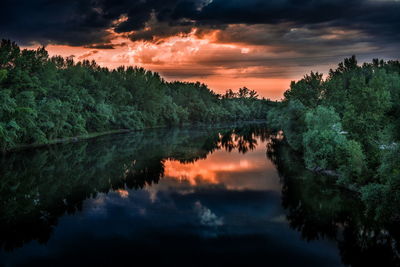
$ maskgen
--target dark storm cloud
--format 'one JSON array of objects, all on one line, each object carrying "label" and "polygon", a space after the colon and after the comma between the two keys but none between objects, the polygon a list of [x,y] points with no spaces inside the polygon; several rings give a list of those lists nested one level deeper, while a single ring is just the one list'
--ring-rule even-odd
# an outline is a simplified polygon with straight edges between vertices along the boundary
[{"label": "dark storm cloud", "polygon": [[[222,29],[221,41],[238,42],[260,45],[281,45],[282,49],[293,49],[292,45],[306,47],[309,43],[320,44],[325,47],[345,45],[364,42],[379,46],[397,44],[400,40],[400,2],[384,0],[319,0],[229,0],[81,0],[62,0],[58,1],[42,0],[3,0],[0,12],[0,37],[10,38],[27,45],[32,42],[77,45],[84,45],[94,47],[113,48],[109,42],[112,37],[107,29],[113,28],[116,33],[128,33],[132,40],[154,41],[180,33],[188,34],[194,26],[201,30]],[[318,37],[336,28],[358,31],[356,35],[327,40]],[[254,28],[247,30],[243,27],[252,25],[266,25],[265,32],[257,32],[252,35]],[[126,20],[118,24],[113,23],[122,16],[126,16]],[[232,25],[242,25],[242,27],[223,32]]]},{"label": "dark storm cloud", "polygon": [[[127,20],[114,27],[115,32],[120,33],[143,30],[147,21],[149,21],[153,13],[157,14],[159,20],[167,23],[173,25],[181,26],[181,22],[175,20],[175,18],[190,15],[197,4],[193,2],[174,0],[112,0],[70,0],[72,1],[64,0],[57,1],[45,0],[3,0],[0,11],[0,33],[1,37],[14,39],[24,44],[28,44],[32,42],[38,42],[44,44],[51,43],[75,45],[88,45],[100,43],[107,43],[111,36],[107,30],[114,26],[112,23],[123,15],[127,16]],[[186,9],[191,5],[193,6],[192,11]],[[147,37],[143,39],[151,39]]]},{"label": "dark storm cloud", "polygon": [[89,44],[93,42],[105,42],[107,39],[107,35],[104,31],[110,24],[110,20],[104,18],[90,1],[84,1],[74,0],[70,1],[30,0],[6,0],[2,2],[0,13],[0,35],[4,38],[12,38],[24,44],[28,44],[32,42],[39,42],[43,44],[51,43],[55,43],[75,45]]},{"label": "dark storm cloud", "polygon": [[[193,26],[206,29],[219,28],[223,29],[230,24],[239,24],[252,25],[256,24],[279,25],[294,27],[306,27],[316,30],[331,27],[359,30],[370,36],[379,37],[386,40],[400,41],[400,2],[395,1],[349,0],[273,0],[269,1],[261,0],[241,0],[187,1],[172,0],[168,1],[146,1],[147,15],[141,22],[143,27],[146,19],[150,19],[152,11],[156,16],[157,20],[161,22],[167,22],[171,28],[176,28],[183,24],[188,27]],[[137,17],[129,15],[129,19],[134,19],[133,23],[128,20],[124,25],[132,25],[126,29],[142,31],[139,27],[135,27],[142,16]],[[153,31],[153,36],[163,35],[164,31]],[[176,31],[170,30],[171,34]]]},{"label": "dark storm cloud", "polygon": [[[89,45],[95,43],[108,43],[110,35],[106,30],[110,28],[114,20],[120,17],[134,1],[104,1],[105,2],[86,0],[62,0],[58,1],[44,0],[6,0],[2,4],[0,11],[0,36],[15,39],[23,43],[38,42],[45,44],[50,43],[54,43],[74,45]],[[139,14],[131,15],[136,17],[141,16],[146,20],[148,11],[144,10],[144,14]],[[109,7],[111,2],[118,4],[120,2],[121,5],[115,8]],[[133,23],[134,19],[130,19],[130,23]],[[106,13],[103,8],[108,8]],[[137,6],[132,5],[134,9]]]},{"label": "dark storm cloud", "polygon": [[[243,41],[255,44],[268,44],[272,39],[276,41],[287,41],[288,35],[298,40],[303,39],[305,46],[308,41],[319,41],[315,39],[307,39],[307,34],[313,34],[317,37],[319,33],[337,28],[360,31],[361,35],[352,37],[358,37],[360,40],[350,40],[354,43],[363,41],[383,44],[400,41],[400,2],[390,1],[355,0],[351,1],[345,0],[273,0],[269,1],[255,0],[242,1],[238,0],[227,1],[223,0],[215,0],[206,6],[197,14],[196,21],[202,25],[223,25],[232,24],[257,25],[274,25],[269,30],[245,39],[235,35],[230,36],[231,41]],[[312,31],[306,32],[300,32],[297,36],[289,30],[295,28],[304,28]],[[349,45],[350,39],[344,40],[330,40],[331,43],[344,42]],[[241,34],[247,30],[241,29]],[[323,46],[328,43],[324,40]]]}]

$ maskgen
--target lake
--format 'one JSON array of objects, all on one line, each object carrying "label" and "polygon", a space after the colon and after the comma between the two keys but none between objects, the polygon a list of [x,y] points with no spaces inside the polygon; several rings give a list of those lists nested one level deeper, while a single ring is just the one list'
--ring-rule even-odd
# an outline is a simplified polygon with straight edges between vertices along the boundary
[{"label": "lake", "polygon": [[[0,196],[1,204],[0,227],[0,265],[11,266],[144,265],[177,266],[366,266],[365,264],[381,263],[387,266],[396,264],[396,234],[389,228],[379,225],[368,224],[361,204],[354,195],[335,186],[329,177],[318,176],[305,170],[297,156],[281,143],[279,134],[272,133],[262,124],[248,124],[243,126],[197,127],[150,130],[105,136],[96,139],[67,144],[62,144],[16,152],[2,158],[0,168]],[[371,238],[370,231],[375,233]]]}]

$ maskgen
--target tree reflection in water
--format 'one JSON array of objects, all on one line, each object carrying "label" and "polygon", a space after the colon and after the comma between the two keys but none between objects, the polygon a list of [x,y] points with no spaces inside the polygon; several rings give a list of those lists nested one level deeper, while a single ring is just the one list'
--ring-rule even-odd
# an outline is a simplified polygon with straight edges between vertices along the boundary
[{"label": "tree reflection in water", "polygon": [[33,239],[46,244],[59,217],[66,213],[71,214],[82,209],[83,201],[89,198],[94,198],[100,193],[107,193],[112,190],[126,189],[140,189],[157,183],[164,175],[164,161],[169,160],[176,160],[182,163],[190,163],[204,158],[216,150],[223,149],[230,151],[237,148],[242,154],[255,148],[257,143],[256,137],[265,140],[270,135],[263,125],[256,124],[238,128],[228,128],[214,129],[210,128],[158,130],[140,132],[102,137],[98,139],[70,144],[57,145],[10,154],[1,158],[0,171],[0,201],[1,205],[0,220],[0,246],[6,250],[22,246]]},{"label": "tree reflection in water", "polygon": [[[277,133],[275,136],[271,136],[271,141],[268,145],[267,156],[275,165],[278,170],[283,185],[282,190],[282,205],[287,211],[287,218],[291,227],[301,232],[302,237],[307,240],[330,239],[336,241],[340,251],[343,263],[352,266],[400,266],[400,234],[397,221],[390,221],[386,218],[374,218],[366,214],[365,209],[357,194],[338,187],[332,177],[317,175],[304,169],[300,155],[293,151]],[[380,207],[390,209],[394,207]]]},{"label": "tree reflection in water", "polygon": [[61,216],[82,210],[83,202],[100,194],[118,190],[141,189],[156,184],[165,176],[165,161],[177,161],[181,163],[193,163],[208,156],[217,150],[231,151],[236,150],[243,154],[256,148],[257,140],[268,141],[267,156],[275,165],[280,175],[282,186],[282,205],[286,211],[286,218],[292,228],[301,233],[302,238],[306,240],[319,240],[324,239],[336,241],[343,263],[352,266],[395,266],[400,264],[398,243],[400,234],[396,223],[385,218],[370,218],[364,211],[364,207],[355,194],[336,186],[332,178],[314,174],[304,169],[301,156],[290,150],[279,133],[271,133],[262,123],[241,127],[156,130],[109,136],[77,143],[57,145],[10,154],[1,158],[0,171],[0,245],[2,249],[10,251],[34,239],[43,244],[48,241]]}]

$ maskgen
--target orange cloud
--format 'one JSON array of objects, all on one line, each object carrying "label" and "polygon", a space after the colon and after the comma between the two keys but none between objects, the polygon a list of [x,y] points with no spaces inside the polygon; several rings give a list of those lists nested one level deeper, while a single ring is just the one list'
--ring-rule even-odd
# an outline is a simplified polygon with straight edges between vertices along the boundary
[{"label": "orange cloud", "polygon": [[[77,60],[95,60],[99,65],[114,68],[122,65],[129,66],[138,66],[158,72],[168,81],[181,80],[193,82],[198,81],[208,84],[210,88],[218,93],[222,93],[229,89],[236,89],[244,86],[258,91],[260,96],[276,100],[281,99],[285,90],[289,87],[290,81],[301,77],[309,69],[302,69],[274,64],[280,60],[272,47],[262,46],[254,46],[238,43],[222,43],[218,40],[219,30],[200,31],[195,29],[188,34],[181,34],[161,39],[157,42],[135,41],[130,40],[126,34],[113,33],[111,28],[110,33],[113,37],[110,43],[97,45],[90,47],[78,47],[62,45],[50,45],[46,47],[50,55],[60,55],[65,57],[73,55]],[[293,52],[284,52],[285,56],[293,56]]]}]

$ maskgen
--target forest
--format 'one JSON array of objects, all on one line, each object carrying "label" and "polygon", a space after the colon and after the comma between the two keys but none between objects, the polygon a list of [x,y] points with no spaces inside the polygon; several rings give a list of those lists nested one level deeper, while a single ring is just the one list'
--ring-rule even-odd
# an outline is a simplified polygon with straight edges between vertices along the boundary
[{"label": "forest", "polygon": [[189,124],[229,122],[267,119],[270,129],[282,130],[283,136],[282,142],[289,146],[302,160],[309,170],[334,177],[338,184],[359,193],[369,211],[380,217],[386,213],[390,216],[400,216],[396,210],[380,209],[383,203],[400,203],[400,148],[398,144],[400,137],[400,62],[374,59],[371,63],[358,64],[355,56],[344,60],[324,78],[322,74],[312,72],[297,82],[293,81],[280,103],[258,98],[257,92],[244,87],[237,91],[227,90],[225,94],[218,94],[209,89],[205,84],[184,82],[167,82],[157,73],[137,67],[121,67],[112,70],[100,66],[94,61],[75,62],[72,57],[49,56],[44,46],[35,50],[23,49],[10,40],[2,40],[0,46],[0,149],[5,152],[21,146],[36,144],[46,144],[72,137],[88,136],[92,134]]},{"label": "forest", "polygon": [[23,145],[36,144],[46,144],[60,139],[121,130],[137,130],[148,128],[187,124],[228,122],[260,119],[264,119],[268,109],[274,102],[264,99],[259,99],[256,91],[243,87],[236,92],[229,90],[224,94],[217,94],[208,88],[205,84],[184,82],[167,82],[157,73],[137,67],[121,67],[112,70],[100,66],[94,61],[75,62],[72,56],[65,58],[58,56],[50,57],[44,46],[35,50],[21,49],[16,43],[9,40],[2,40],[0,46],[0,149],[4,152]]},{"label": "forest", "polygon": [[283,132],[284,137],[283,142],[290,146],[292,150],[302,158],[306,167],[310,170],[334,177],[339,185],[359,193],[369,213],[374,216],[398,219],[400,215],[398,209],[400,202],[400,149],[399,145],[400,131],[400,61],[386,61],[375,59],[370,63],[358,65],[355,55],[342,61],[335,70],[331,69],[325,80],[322,74],[312,72],[299,81],[291,83],[290,89],[285,92],[283,101],[277,107],[273,107],[268,114],[269,125]]}]

